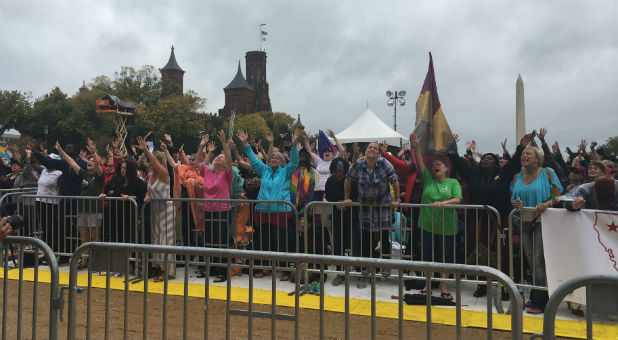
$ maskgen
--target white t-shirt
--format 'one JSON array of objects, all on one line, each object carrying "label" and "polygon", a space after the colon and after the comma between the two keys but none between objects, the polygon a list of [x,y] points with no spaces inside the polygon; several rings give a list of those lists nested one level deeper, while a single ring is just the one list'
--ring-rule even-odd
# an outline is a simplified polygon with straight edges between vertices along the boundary
[{"label": "white t-shirt", "polygon": [[[59,180],[62,174],[61,170],[55,170],[51,172],[44,168],[43,169],[39,178],[37,190],[37,195],[42,196],[59,196]],[[36,200],[45,203],[49,203],[58,204],[60,199],[44,198],[36,198]]]},{"label": "white t-shirt", "polygon": [[325,161],[318,156],[314,155],[312,164],[316,169],[320,175],[318,182],[315,186],[314,191],[325,191],[325,186],[326,182],[331,175],[330,171],[330,167],[331,161]]}]

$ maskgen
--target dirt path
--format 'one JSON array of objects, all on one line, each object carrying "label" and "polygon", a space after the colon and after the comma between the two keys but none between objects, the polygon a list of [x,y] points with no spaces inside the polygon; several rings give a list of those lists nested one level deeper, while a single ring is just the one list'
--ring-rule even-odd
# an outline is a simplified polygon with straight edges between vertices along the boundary
[{"label": "dirt path", "polygon": [[[91,339],[101,339],[105,337],[105,311],[106,291],[102,289],[91,289]],[[110,291],[109,302],[109,339],[119,339],[123,338],[124,322],[124,291]],[[143,339],[143,293],[130,292],[128,298],[128,322],[127,333],[129,339]],[[147,339],[161,339],[163,324],[163,295],[150,293],[148,297],[147,308]],[[189,339],[204,338],[204,298],[187,298],[187,335]],[[208,309],[208,337],[214,339],[226,338],[226,301],[209,300]],[[167,296],[167,339],[181,339],[183,335],[183,297]],[[48,338],[49,312],[49,284],[39,284],[38,291],[36,338]],[[18,281],[8,280],[7,338],[17,338]],[[23,291],[22,338],[32,338],[33,283],[25,281]],[[300,313],[300,339],[319,339],[319,311],[304,309]],[[343,313],[325,312],[325,339],[343,339],[345,335],[345,317]],[[350,339],[367,339],[371,337],[371,317],[350,315]],[[398,339],[398,320],[381,318],[376,318],[376,339]],[[78,339],[86,339],[86,314],[87,293],[77,295],[77,324],[76,335]],[[248,339],[248,316],[231,316],[230,338],[234,339]],[[410,339],[426,339],[426,324],[421,322],[404,321],[403,338]],[[253,339],[271,339],[271,319],[253,318]],[[276,320],[276,331],[277,339],[294,339],[294,322]],[[439,339],[455,338],[455,327],[442,325],[432,325],[432,337]],[[462,328],[463,339],[478,339],[487,337],[486,329]],[[67,335],[68,306],[65,301],[64,322],[58,322],[58,339],[64,339]],[[510,332],[493,331],[493,339],[510,339]],[[294,315],[294,308],[277,307],[277,313]],[[270,312],[270,306],[254,304],[254,311]],[[247,310],[249,305],[232,301],[231,308]],[[0,288],[4,281],[0,279]]]}]

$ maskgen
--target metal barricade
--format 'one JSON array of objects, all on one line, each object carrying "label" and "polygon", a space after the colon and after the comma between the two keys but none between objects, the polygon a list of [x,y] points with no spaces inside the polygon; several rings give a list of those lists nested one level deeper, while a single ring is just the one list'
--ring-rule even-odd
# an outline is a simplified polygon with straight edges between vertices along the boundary
[{"label": "metal barricade", "polygon": [[0,189],[0,216],[12,215],[17,209],[17,198],[22,195],[27,194],[31,194],[36,193],[37,189],[36,187],[28,187],[24,188]]},{"label": "metal barricade", "polygon": [[97,197],[77,196],[59,196],[27,195],[23,194],[18,199],[18,213],[24,217],[24,228],[20,231],[20,235],[38,237],[48,244],[57,256],[71,256],[80,243],[103,240],[111,242],[134,243],[141,243],[138,218],[139,214],[137,202],[130,198],[124,201],[119,197],[108,197],[101,199]]},{"label": "metal barricade", "polygon": [[[504,236],[499,213],[494,207],[483,205],[447,205],[442,209],[437,209],[429,204],[400,204],[396,209],[387,204],[370,205],[355,203],[350,207],[346,207],[340,202],[316,202],[308,203],[304,210],[302,227],[298,229],[304,244],[304,252],[316,254],[350,255],[360,257],[375,257],[434,262],[490,266],[500,270],[502,259],[501,250]],[[436,220],[447,220],[443,217],[451,213],[451,225],[441,225],[433,220],[436,213],[440,216]],[[420,227],[427,215],[431,216],[431,231],[427,231]],[[367,220],[380,221],[374,223],[372,231],[369,230]],[[428,214],[423,214],[426,208],[436,212]]]},{"label": "metal barricade", "polygon": [[593,300],[593,289],[599,289],[600,285],[612,286],[615,299],[603,302],[614,306],[614,316],[618,307],[618,302],[616,299],[618,296],[618,276],[602,275],[591,275],[574,278],[566,282],[556,289],[550,297],[545,310],[543,322],[543,334],[533,334],[529,339],[536,339],[555,340],[555,321],[558,308],[564,298],[578,288],[585,287],[586,305],[585,315],[586,319],[586,339],[593,339]]},{"label": "metal barricade", "polygon": [[[27,322],[24,315],[25,311],[31,311],[32,318],[30,326],[33,340],[37,338],[37,331],[43,331],[43,328],[48,328],[48,339],[57,339],[58,312],[62,309],[63,300],[59,298],[59,271],[55,256],[49,247],[39,239],[19,236],[9,236],[0,244],[3,248],[2,255],[3,276],[2,283],[3,296],[2,301],[2,339],[13,338],[18,339],[22,338],[22,329]],[[39,270],[44,260],[49,267],[50,275],[50,290],[49,295],[39,291],[40,279]],[[32,267],[33,275],[32,283],[25,282],[24,276],[26,267]],[[18,279],[17,284],[8,285],[12,281],[9,277],[15,276],[10,273],[18,270]],[[39,316],[47,316],[47,312],[49,320],[40,320]],[[42,298],[48,298],[49,302],[45,303],[38,300]],[[27,301],[31,293],[31,303]],[[48,310],[44,309],[48,303]],[[19,248],[14,248],[15,244]]]},{"label": "metal barricade", "polygon": [[[149,243],[163,245],[173,245],[180,244],[184,246],[222,248],[235,248],[272,251],[295,252],[299,250],[299,242],[296,230],[298,223],[298,213],[294,205],[287,201],[243,200],[239,199],[229,200],[190,198],[151,198],[150,204],[146,204],[141,208],[142,234],[142,239]],[[174,272],[174,259],[170,258],[169,271]],[[214,265],[225,265],[219,259],[210,263]],[[276,211],[272,213],[263,213],[264,210]]]},{"label": "metal barricade", "polygon": [[547,291],[545,276],[544,257],[541,233],[542,228],[540,224],[541,218],[534,208],[513,209],[508,216],[508,229],[505,231],[508,237],[509,274],[512,280],[522,289],[528,290],[533,289]]},{"label": "metal barricade", "polygon": [[[293,315],[286,313],[277,303],[278,280],[274,277],[278,270],[275,262],[280,261],[294,262],[298,268],[302,262],[319,267],[320,277],[319,329],[310,328],[311,334],[303,333],[303,337],[316,338],[336,337],[349,339],[351,327],[349,279],[345,284],[345,308],[344,335],[336,335],[326,327],[324,286],[324,274],[326,266],[337,265],[342,267],[347,279],[350,275],[350,269],[354,266],[364,266],[372,269],[387,266],[398,270],[398,337],[403,340],[404,316],[403,271],[435,272],[454,275],[456,286],[456,338],[462,338],[460,279],[466,275],[486,276],[489,290],[497,283],[505,287],[513,302],[521,304],[521,298],[515,285],[504,273],[489,267],[464,265],[377,259],[242,250],[129,244],[87,243],[78,248],[70,264],[69,310],[67,335],[69,339],[98,337],[127,339],[130,333],[134,337],[140,333],[142,338],[181,338],[212,337],[229,339],[232,335],[232,320],[236,332],[240,332],[241,320],[232,317],[247,316],[247,338],[252,339],[255,330],[254,318],[270,318],[270,326],[260,323],[260,330],[269,330],[272,339],[280,337],[278,330],[283,320],[293,322],[293,339],[300,338],[300,294],[294,294]],[[114,253],[140,252],[145,263],[151,254],[160,253],[167,255],[182,256],[186,271],[182,280],[182,308],[176,308],[173,321],[168,310],[169,280],[167,274],[163,283],[153,283],[148,280],[144,281],[143,290],[139,287],[137,292],[129,292],[129,282],[125,279],[123,296],[116,295],[118,301],[112,301],[109,274],[105,279],[105,292],[91,286],[94,281],[92,268],[88,270],[86,301],[78,305],[76,297],[78,257],[87,252],[92,256],[106,259],[109,267]],[[248,260],[248,264],[243,266],[249,271],[248,282],[248,299],[244,309],[234,309],[239,307],[237,301],[232,308],[232,282],[228,280],[225,286],[225,303],[224,312],[216,308],[208,292],[216,286],[204,278],[204,299],[188,313],[190,256],[228,259],[226,268],[229,275],[231,268],[231,259],[240,257]],[[256,267],[256,261],[269,260],[273,274],[270,283],[271,298],[267,301],[254,301],[255,280],[252,274]],[[375,339],[378,331],[376,327],[376,274],[372,270],[370,323],[362,323],[371,330],[363,330],[363,337]],[[516,308],[511,315],[511,333],[513,339],[522,339],[522,311]],[[426,294],[426,338],[432,337],[432,295]],[[491,339],[493,330],[492,309],[492,294],[487,295],[487,337]],[[150,292],[163,293],[162,306],[149,307],[155,297]],[[93,316],[94,307],[93,300],[101,301],[104,293],[104,310]],[[129,317],[137,318],[141,314],[142,324],[129,329],[128,325]],[[157,320],[149,324],[153,308],[162,308]],[[300,287],[300,271],[295,271],[296,292]],[[271,305],[268,310],[259,310],[257,304]],[[114,316],[123,315],[122,320],[111,316],[110,306],[114,307]],[[143,291],[142,302],[138,304],[136,295]],[[431,275],[425,279],[429,287],[433,279]],[[123,262],[128,273],[128,260],[126,256]],[[129,303],[129,293],[134,301]],[[152,325],[160,325],[160,331]],[[211,264],[207,259],[206,266]]]}]

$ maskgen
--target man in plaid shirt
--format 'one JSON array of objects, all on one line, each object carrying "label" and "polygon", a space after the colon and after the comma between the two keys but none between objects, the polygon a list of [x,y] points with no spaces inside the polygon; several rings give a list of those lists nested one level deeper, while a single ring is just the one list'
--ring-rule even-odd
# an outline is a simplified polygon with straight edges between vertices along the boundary
[{"label": "man in plaid shirt", "polygon": [[[345,196],[345,204],[350,207],[353,203],[350,199],[351,180],[358,182],[359,199],[360,203],[365,205],[361,207],[361,230],[355,232],[360,233],[361,257],[378,257],[385,254],[390,254],[390,246],[389,237],[390,229],[393,223],[393,208],[400,204],[399,185],[394,168],[388,161],[380,156],[379,144],[375,142],[370,142],[365,152],[365,159],[357,162],[349,170],[344,184]],[[361,277],[357,286],[362,289],[365,285],[365,278]],[[382,275],[387,278],[390,274],[390,269],[382,269]],[[377,247],[379,241],[381,245],[381,254],[373,250]],[[362,272],[365,277],[369,275],[369,270],[365,267]],[[392,185],[395,198],[391,197],[389,184]],[[390,207],[375,206],[390,203]]]}]

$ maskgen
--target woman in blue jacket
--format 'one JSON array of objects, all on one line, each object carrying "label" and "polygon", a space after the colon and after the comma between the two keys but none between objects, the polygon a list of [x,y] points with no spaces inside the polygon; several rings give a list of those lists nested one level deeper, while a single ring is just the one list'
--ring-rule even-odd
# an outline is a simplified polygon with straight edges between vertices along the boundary
[{"label": "woman in blue jacket", "polygon": [[[257,158],[248,143],[248,135],[240,129],[236,134],[242,143],[246,154],[253,169],[261,178],[261,184],[257,199],[259,201],[283,201],[290,202],[290,190],[291,178],[299,163],[299,153],[295,143],[300,133],[297,131],[292,134],[292,147],[290,153],[290,162],[286,165],[284,156],[279,152],[274,152],[270,154],[266,164]],[[295,219],[290,204],[276,203],[257,203],[254,218],[254,248],[258,250],[295,252],[296,247]],[[270,274],[269,270],[254,271],[254,277],[259,278]],[[281,280],[287,280],[290,276],[286,273],[282,273]]]}]

